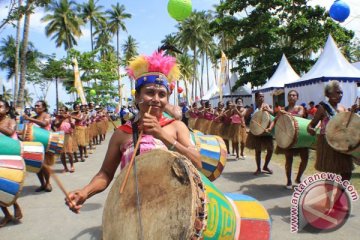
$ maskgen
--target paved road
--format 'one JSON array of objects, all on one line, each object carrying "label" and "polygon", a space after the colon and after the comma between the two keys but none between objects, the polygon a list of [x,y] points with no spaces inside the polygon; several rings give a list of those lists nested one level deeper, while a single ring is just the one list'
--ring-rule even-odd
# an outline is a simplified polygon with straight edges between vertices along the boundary
[{"label": "paved road", "polygon": [[[76,215],[68,210],[64,204],[64,196],[58,187],[53,183],[53,193],[35,193],[34,191],[38,186],[38,181],[35,174],[28,173],[25,181],[25,185],[19,202],[23,209],[24,217],[21,223],[16,224],[12,223],[5,227],[0,229],[0,239],[32,240],[48,239],[57,240],[82,240],[101,239],[102,229],[102,212],[108,191],[97,195],[87,201],[80,214]],[[285,176],[283,167],[275,164],[270,165],[275,175],[261,175],[256,177],[252,174],[255,168],[255,163],[253,157],[247,157],[247,159],[236,161],[230,158],[223,173],[214,183],[222,192],[234,192],[246,194],[256,198],[267,208],[272,220],[272,239],[307,239],[311,240],[315,239],[355,239],[358,235],[358,226],[360,226],[360,214],[359,201],[353,203],[351,216],[344,226],[334,232],[313,234],[314,233],[290,233],[289,216],[290,207],[291,191],[284,188]],[[107,146],[107,141],[97,147],[96,151],[86,162],[76,163],[76,173],[61,174],[61,164],[57,163],[54,167],[65,187],[69,191],[80,187],[87,183],[98,170],[102,162]],[[107,140],[111,137],[108,133]]]}]

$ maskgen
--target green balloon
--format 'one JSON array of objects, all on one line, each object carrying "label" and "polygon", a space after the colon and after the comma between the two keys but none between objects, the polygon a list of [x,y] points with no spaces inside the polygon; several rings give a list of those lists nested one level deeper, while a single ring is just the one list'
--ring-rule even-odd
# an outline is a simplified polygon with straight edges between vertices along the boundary
[{"label": "green balloon", "polygon": [[97,95],[96,94],[96,91],[93,89],[90,90],[90,95],[93,96]]},{"label": "green balloon", "polygon": [[168,5],[168,12],[171,17],[178,21],[182,21],[189,17],[192,11],[192,4],[191,0],[169,0]]}]

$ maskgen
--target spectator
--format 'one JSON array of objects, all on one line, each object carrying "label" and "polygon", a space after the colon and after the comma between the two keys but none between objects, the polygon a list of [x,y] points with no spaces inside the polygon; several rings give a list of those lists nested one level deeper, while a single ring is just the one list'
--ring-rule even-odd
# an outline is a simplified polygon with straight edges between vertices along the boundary
[{"label": "spectator", "polygon": [[307,110],[307,116],[308,114],[307,118],[309,119],[313,119],[315,115],[316,111],[317,113],[317,108],[315,106],[314,102],[312,101],[310,102],[309,103],[310,108]]}]

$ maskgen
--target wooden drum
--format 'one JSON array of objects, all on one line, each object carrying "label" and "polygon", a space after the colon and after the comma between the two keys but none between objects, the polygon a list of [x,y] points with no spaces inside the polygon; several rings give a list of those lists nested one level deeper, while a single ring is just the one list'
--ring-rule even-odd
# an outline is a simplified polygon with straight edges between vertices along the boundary
[{"label": "wooden drum", "polygon": [[290,114],[281,114],[278,118],[275,125],[275,137],[277,145],[281,148],[287,149],[290,148],[309,148],[316,149],[316,136],[310,135],[307,131],[307,127],[311,120],[293,116]]},{"label": "wooden drum", "polygon": [[0,205],[6,207],[11,206],[16,200],[22,189],[25,176],[25,164],[23,158],[19,156],[5,155],[0,155]]},{"label": "wooden drum", "polygon": [[328,143],[335,150],[345,154],[351,155],[359,159],[360,157],[360,117],[358,114],[349,112],[340,112],[335,115],[329,122],[326,127],[325,135]]},{"label": "wooden drum", "polygon": [[266,134],[265,129],[269,127],[274,118],[273,116],[266,111],[256,111],[258,112],[254,113],[251,119],[250,124],[250,132],[254,135],[256,136],[273,135],[273,131],[272,133],[267,133]]},{"label": "wooden drum", "polygon": [[[140,200],[138,206],[134,173],[130,174],[125,190],[120,196],[119,190],[126,173],[128,166],[118,176],[111,188],[105,204],[103,216],[103,239],[121,239],[132,240],[139,239],[142,233],[143,239],[175,239],[206,239],[210,240],[225,239],[240,239],[241,233],[241,214],[236,206],[236,200],[233,201],[222,193],[184,157],[178,153],[157,149],[136,157],[137,183]],[[254,235],[258,236],[255,225],[250,229],[254,229]],[[270,227],[267,231],[263,236],[270,236]],[[139,221],[139,210],[141,218],[141,227]],[[260,239],[269,239],[264,237]]]}]

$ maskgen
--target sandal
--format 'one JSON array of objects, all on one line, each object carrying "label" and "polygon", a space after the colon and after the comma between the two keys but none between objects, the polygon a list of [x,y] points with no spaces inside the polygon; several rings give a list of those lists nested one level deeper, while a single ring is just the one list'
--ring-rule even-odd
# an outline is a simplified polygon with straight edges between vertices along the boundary
[{"label": "sandal", "polygon": [[271,174],[269,175],[273,174],[273,171],[271,169],[267,168],[262,170],[267,174]]}]

